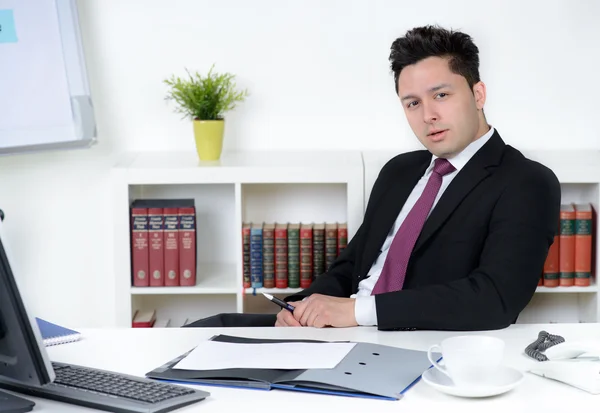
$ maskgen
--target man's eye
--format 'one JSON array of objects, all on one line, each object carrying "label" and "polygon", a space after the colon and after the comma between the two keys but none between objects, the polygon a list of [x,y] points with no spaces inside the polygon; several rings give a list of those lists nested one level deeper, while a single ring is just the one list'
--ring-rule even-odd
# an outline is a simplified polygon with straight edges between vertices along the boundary
[{"label": "man's eye", "polygon": [[414,106],[419,103],[417,101],[413,101],[411,102],[406,106],[409,108]]},{"label": "man's eye", "polygon": [[437,97],[438,97],[442,98],[447,96],[447,94],[443,92],[439,93],[438,92]]}]

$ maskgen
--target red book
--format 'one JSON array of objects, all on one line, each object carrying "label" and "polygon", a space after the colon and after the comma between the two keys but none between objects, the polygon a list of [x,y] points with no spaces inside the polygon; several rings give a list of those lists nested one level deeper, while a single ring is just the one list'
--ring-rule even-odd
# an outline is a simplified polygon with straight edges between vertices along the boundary
[{"label": "red book", "polygon": [[150,207],[148,210],[148,217],[149,227],[148,231],[149,241],[149,262],[150,286],[165,286],[164,273],[164,223],[163,208]]},{"label": "red book", "polygon": [[195,207],[179,207],[178,212],[180,221],[179,228],[179,260],[180,278],[179,282],[180,286],[196,286],[196,230]]},{"label": "red book", "polygon": [[163,209],[164,217],[164,246],[165,286],[179,286],[179,235],[178,231],[179,227],[178,207],[168,207]]},{"label": "red book", "polygon": [[132,321],[132,328],[149,328],[153,326],[156,320],[156,310],[149,310],[147,311],[136,311],[136,312]]},{"label": "red book", "polygon": [[312,284],[313,254],[313,224],[301,224],[300,229],[300,288],[307,288]]},{"label": "red book", "polygon": [[288,254],[287,223],[277,223],[275,229],[275,278],[276,288],[288,288]]},{"label": "red book", "polygon": [[131,239],[132,271],[133,285],[137,287],[144,287],[149,286],[149,259],[148,236],[148,212],[147,208],[131,208],[132,224]]}]

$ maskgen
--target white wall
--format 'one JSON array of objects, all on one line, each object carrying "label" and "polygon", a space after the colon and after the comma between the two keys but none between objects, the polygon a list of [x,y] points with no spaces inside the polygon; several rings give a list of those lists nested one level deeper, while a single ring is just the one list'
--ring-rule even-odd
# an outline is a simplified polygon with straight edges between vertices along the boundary
[{"label": "white wall", "polygon": [[90,150],[20,155],[0,158],[0,207],[7,213],[6,228],[19,265],[19,277],[35,314],[75,326],[99,326],[112,324],[113,306],[109,188],[109,170],[115,156],[123,150],[194,150],[190,123],[182,120],[163,99],[166,91],[161,81],[173,73],[184,74],[184,68],[206,71],[214,61],[217,70],[237,73],[239,86],[249,88],[251,97],[227,117],[225,150],[304,149],[393,149],[399,151],[418,148],[395,96],[387,59],[391,42],[412,26],[434,23],[467,31],[480,47],[481,74],[488,87],[487,117],[507,142],[522,149],[600,148],[596,110],[600,87],[596,75],[600,60],[596,46],[600,28],[595,20],[600,13],[600,2],[588,0],[486,2],[485,11],[478,1],[400,1],[316,0],[292,1],[270,0],[79,0],[80,13],[91,86],[96,108],[100,144]]}]

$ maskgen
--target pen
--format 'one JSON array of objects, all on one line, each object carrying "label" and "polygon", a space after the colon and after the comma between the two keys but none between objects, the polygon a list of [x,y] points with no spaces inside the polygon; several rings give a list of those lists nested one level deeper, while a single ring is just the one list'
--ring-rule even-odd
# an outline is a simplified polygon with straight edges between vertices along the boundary
[{"label": "pen", "polygon": [[262,293],[267,299],[278,305],[283,308],[289,310],[287,311],[293,312],[295,308],[291,305],[283,301],[278,298],[271,295],[270,294]]}]

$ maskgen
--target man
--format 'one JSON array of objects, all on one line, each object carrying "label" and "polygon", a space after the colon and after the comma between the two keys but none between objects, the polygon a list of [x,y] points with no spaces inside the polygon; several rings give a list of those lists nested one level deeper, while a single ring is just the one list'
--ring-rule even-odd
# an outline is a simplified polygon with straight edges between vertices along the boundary
[{"label": "man", "polygon": [[552,171],[540,164],[527,159],[517,150],[503,142],[498,131],[487,123],[483,110],[486,99],[486,86],[480,79],[478,49],[467,34],[429,26],[414,28],[392,43],[390,58],[396,91],[413,132],[426,149],[396,156],[383,167],[373,187],[363,222],[348,246],[326,272],[318,277],[310,287],[285,299],[295,307],[295,311],[282,310],[277,316],[276,326],[343,327],[361,325],[377,325],[380,330],[434,329],[439,330],[482,330],[503,328],[514,322],[534,294],[549,247],[557,230],[560,205],[560,185]]}]

